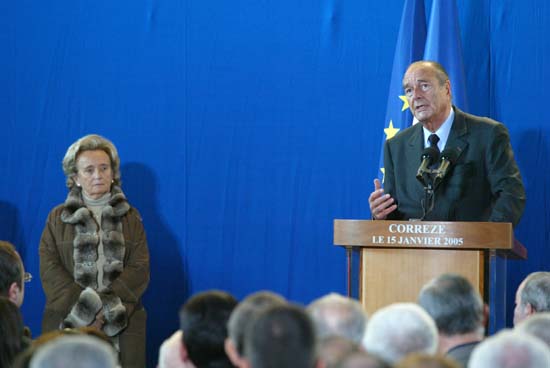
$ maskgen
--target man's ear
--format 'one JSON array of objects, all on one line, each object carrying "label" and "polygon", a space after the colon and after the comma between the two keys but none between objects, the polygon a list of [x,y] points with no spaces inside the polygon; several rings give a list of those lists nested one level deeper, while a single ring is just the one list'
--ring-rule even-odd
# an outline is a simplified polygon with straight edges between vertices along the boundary
[{"label": "man's ear", "polygon": [[536,313],[536,311],[533,306],[529,303],[526,303],[524,308],[525,312],[525,315],[528,316],[532,315]]},{"label": "man's ear", "polygon": [[243,359],[239,354],[235,345],[229,337],[225,339],[224,343],[224,347],[226,354],[234,366],[242,368],[246,366],[246,364]]},{"label": "man's ear", "polygon": [[489,311],[490,313],[489,306],[486,304],[484,304],[483,307],[483,315],[482,326],[485,328],[487,328],[489,321]]},{"label": "man's ear", "polygon": [[17,305],[17,302],[21,293],[22,292],[20,287],[18,286],[16,282],[13,282],[10,286],[8,290],[8,299]]},{"label": "man's ear", "polygon": [[186,348],[182,340],[180,343],[180,355],[181,361],[185,362],[189,360],[188,353]]}]

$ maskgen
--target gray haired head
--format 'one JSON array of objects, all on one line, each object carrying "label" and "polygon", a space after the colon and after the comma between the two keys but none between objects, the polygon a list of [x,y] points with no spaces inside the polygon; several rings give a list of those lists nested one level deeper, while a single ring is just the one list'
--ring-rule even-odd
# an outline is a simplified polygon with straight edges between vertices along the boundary
[{"label": "gray haired head", "polygon": [[336,293],[331,293],[313,301],[306,309],[307,312],[314,322],[317,339],[322,339],[331,336],[340,336],[348,339],[356,343],[360,344],[364,336],[365,330],[367,324],[368,316],[362,305],[356,300],[341,295]]},{"label": "gray haired head", "polygon": [[389,363],[394,364],[409,354],[415,352],[433,354],[436,352],[438,343],[438,333],[435,323],[425,310],[416,304],[412,303],[395,303],[379,310],[373,314],[367,326],[364,342],[364,346],[367,351],[380,357]]},{"label": "gray haired head", "polygon": [[475,332],[483,334],[484,305],[480,295],[465,277],[457,274],[444,274],[435,278],[425,285],[421,290],[418,297],[418,304],[425,309],[434,320],[440,333],[450,336]]},{"label": "gray haired head", "polygon": [[550,272],[534,272],[527,276],[525,280],[522,282],[523,286],[521,293],[521,302],[523,306],[530,304],[536,313],[543,312],[550,312]]},{"label": "gray haired head", "polygon": [[488,338],[476,346],[471,355],[468,366],[470,368],[531,368],[550,367],[550,352],[547,346],[540,340],[530,335],[515,331],[506,330]]},{"label": "gray haired head", "polygon": [[288,302],[280,295],[269,291],[258,291],[248,296],[240,302],[232,312],[228,322],[228,336],[232,341],[238,353],[242,356],[244,353],[245,332],[253,319],[262,311],[272,306],[280,305],[284,305]]},{"label": "gray haired head", "polygon": [[62,367],[81,368],[113,368],[117,367],[117,358],[114,350],[110,345],[96,337],[85,335],[73,335],[59,337],[44,345],[37,350],[32,359],[30,364],[30,368],[58,368]]}]

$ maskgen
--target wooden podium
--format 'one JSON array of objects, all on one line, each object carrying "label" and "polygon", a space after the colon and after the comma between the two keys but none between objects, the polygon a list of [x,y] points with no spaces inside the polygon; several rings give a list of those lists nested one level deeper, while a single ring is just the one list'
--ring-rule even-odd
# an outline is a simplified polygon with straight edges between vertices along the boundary
[{"label": "wooden podium", "polygon": [[[527,259],[527,251],[518,241],[514,240],[512,225],[508,223],[399,221],[343,220],[336,219],[334,223],[334,245],[346,247],[348,270],[348,296],[354,296],[354,289],[358,289],[357,296],[368,312],[372,313],[381,307],[396,302],[415,301],[422,286],[431,279],[441,274],[450,272],[463,275],[478,289],[490,309],[489,332],[494,333],[506,325],[506,258]],[[354,271],[357,260],[357,252],[359,272]]]}]

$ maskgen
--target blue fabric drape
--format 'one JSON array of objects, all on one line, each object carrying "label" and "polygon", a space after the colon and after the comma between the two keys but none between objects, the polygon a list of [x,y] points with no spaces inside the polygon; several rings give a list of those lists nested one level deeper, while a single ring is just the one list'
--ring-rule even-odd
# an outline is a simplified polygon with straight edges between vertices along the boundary
[{"label": "blue fabric drape", "polygon": [[[189,1],[165,0],[73,1],[41,2],[21,0],[2,4],[0,14],[0,109],[2,148],[0,164],[0,237],[16,243],[34,280],[27,287],[23,315],[35,334],[39,334],[44,297],[38,277],[38,243],[48,211],[67,196],[60,162],[68,146],[79,137],[92,132],[107,136],[117,145],[122,161],[123,188],[131,203],[141,211],[150,244],[152,281],[144,300],[149,312],[148,356],[152,363],[160,342],[178,327],[177,310],[190,294],[209,288],[225,289],[240,298],[257,289],[271,289],[302,304],[331,291],[345,293],[345,252],[331,244],[333,218],[370,218],[368,203],[373,178],[378,175],[382,131],[403,0],[371,1]],[[550,45],[545,38],[550,29],[550,3],[544,0],[524,1],[465,0],[457,2],[470,112],[495,118],[507,124],[528,195],[525,214],[515,233],[530,251],[527,262],[510,261],[508,286],[511,291],[528,272],[550,268],[550,168],[550,113],[546,107],[546,87],[550,82]]]}]

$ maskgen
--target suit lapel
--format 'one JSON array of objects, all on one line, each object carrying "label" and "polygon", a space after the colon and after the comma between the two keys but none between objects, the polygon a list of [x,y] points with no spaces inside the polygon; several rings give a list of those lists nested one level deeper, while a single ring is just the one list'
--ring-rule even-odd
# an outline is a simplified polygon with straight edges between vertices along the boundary
[{"label": "suit lapel", "polygon": [[445,148],[456,148],[460,151],[457,160],[458,160],[462,154],[466,149],[468,145],[468,141],[467,138],[469,134],[468,127],[465,120],[465,115],[462,111],[457,108],[453,106],[455,111],[455,115],[452,127]]},{"label": "suit lapel", "polygon": [[413,131],[409,139],[408,140],[408,144],[406,150],[406,156],[411,158],[420,160],[420,157],[424,147],[424,144],[422,124],[418,123],[412,127]]}]

